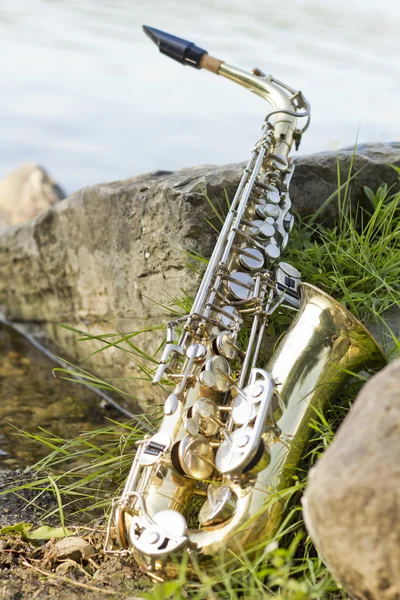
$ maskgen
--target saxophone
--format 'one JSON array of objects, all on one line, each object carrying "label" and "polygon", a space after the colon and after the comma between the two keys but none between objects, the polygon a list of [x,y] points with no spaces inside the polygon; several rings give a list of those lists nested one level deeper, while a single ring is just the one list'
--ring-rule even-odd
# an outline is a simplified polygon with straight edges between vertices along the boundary
[{"label": "saxophone", "polygon": [[[199,288],[190,314],[167,323],[167,340],[152,383],[157,384],[166,379],[174,384],[174,390],[165,400],[163,418],[158,432],[140,441],[121,497],[114,503],[105,545],[107,551],[113,551],[112,537],[116,538],[120,552],[132,553],[137,562],[156,580],[174,577],[178,574],[177,558],[185,552],[196,559],[192,562],[207,568],[221,555],[233,556],[274,534],[281,523],[285,502],[280,492],[292,484],[296,466],[303,453],[311,430],[308,425],[316,407],[322,408],[332,400],[353,372],[384,363],[382,351],[365,327],[334,299],[314,286],[301,282],[300,271],[280,259],[288,241],[294,219],[290,211],[289,185],[295,164],[287,157],[294,143],[297,149],[310,120],[310,107],[304,95],[257,69],[249,73],[220,61],[192,43],[146,26],[144,30],[165,54],[186,65],[206,69],[243,86],[266,100],[272,106],[242,177]],[[260,364],[268,318],[282,305],[293,307],[295,314],[292,323],[267,365]],[[241,333],[245,323],[250,333],[244,346]],[[301,130],[296,124],[300,118],[306,123]]]}]

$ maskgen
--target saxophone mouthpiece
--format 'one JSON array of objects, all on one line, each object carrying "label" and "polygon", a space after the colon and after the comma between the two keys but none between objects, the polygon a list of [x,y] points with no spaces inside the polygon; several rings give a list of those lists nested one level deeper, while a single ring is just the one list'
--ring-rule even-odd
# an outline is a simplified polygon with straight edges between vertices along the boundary
[{"label": "saxophone mouthpiece", "polygon": [[144,25],[143,30],[159,48],[160,52],[179,62],[184,65],[189,65],[198,69],[202,68],[202,58],[207,55],[207,51],[195,45],[194,43],[172,35],[157,29]]}]

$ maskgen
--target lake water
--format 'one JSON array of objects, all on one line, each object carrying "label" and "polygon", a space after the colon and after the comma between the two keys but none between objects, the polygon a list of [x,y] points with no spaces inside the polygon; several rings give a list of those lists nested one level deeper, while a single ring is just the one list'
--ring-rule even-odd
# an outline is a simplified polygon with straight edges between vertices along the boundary
[{"label": "lake water", "polygon": [[223,163],[245,160],[258,135],[266,109],[263,101],[229,82],[206,72],[183,67],[161,55],[140,28],[144,23],[189,39],[230,63],[248,69],[257,66],[304,92],[312,106],[312,125],[305,137],[300,151],[304,154],[353,144],[359,129],[358,139],[363,142],[392,140],[400,138],[399,99],[400,95],[399,38],[400,3],[394,1],[362,0],[323,2],[319,0],[196,0],[4,0],[0,0],[0,176],[24,161],[36,161],[44,165],[68,192],[95,182],[124,178],[155,169],[174,169],[199,163]]},{"label": "lake water", "polygon": [[[49,446],[35,442],[22,435],[20,431],[41,435],[49,439],[50,434],[64,440],[76,437],[83,431],[92,431],[108,425],[106,418],[123,420],[124,416],[110,405],[105,403],[95,391],[77,383],[64,380],[61,373],[54,377],[53,368],[59,366],[47,356],[34,347],[23,337],[6,325],[0,322],[0,469],[13,468],[30,465],[49,454]],[[55,439],[51,441],[57,443]]]}]

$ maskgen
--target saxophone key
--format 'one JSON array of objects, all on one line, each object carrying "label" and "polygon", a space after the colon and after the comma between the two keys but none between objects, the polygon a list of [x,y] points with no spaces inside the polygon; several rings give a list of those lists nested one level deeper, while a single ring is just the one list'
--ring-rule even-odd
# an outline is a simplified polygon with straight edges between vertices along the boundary
[{"label": "saxophone key", "polygon": [[277,203],[278,205],[281,201],[281,196],[279,191],[277,187],[273,186],[270,186],[272,189],[268,191],[265,197],[268,202],[276,205]]},{"label": "saxophone key", "polygon": [[252,296],[252,292],[254,288],[254,281],[252,277],[248,274],[243,272],[238,271],[233,273],[228,279],[228,290],[233,298],[236,300],[243,301],[248,300]]},{"label": "saxophone key", "polygon": [[251,427],[245,425],[232,432],[229,443],[226,439],[217,451],[215,461],[217,469],[223,474],[231,474],[236,475],[254,470],[259,464],[262,458],[262,468],[264,468],[269,461],[269,452],[267,447],[260,438],[257,438],[255,430]]},{"label": "saxophone key", "polygon": [[268,203],[264,203],[266,204],[258,204],[255,209],[257,216],[258,216],[262,219],[264,218],[271,217],[275,219],[279,216],[281,211],[280,210],[279,206],[276,204]]},{"label": "saxophone key", "polygon": [[282,172],[286,171],[288,169],[289,165],[287,160],[284,156],[277,154],[272,154],[269,158],[270,163],[273,168]]},{"label": "saxophone key", "polygon": [[220,415],[216,404],[209,398],[199,398],[189,410],[191,416],[196,422],[201,433],[207,437],[211,437],[216,435],[220,428],[224,426],[224,424],[220,419]]},{"label": "saxophone key", "polygon": [[255,236],[259,235],[259,232],[261,227],[264,223],[264,220],[258,219],[251,221],[249,225],[250,225],[249,231],[251,235]]},{"label": "saxophone key", "polygon": [[200,384],[201,387],[206,389],[207,390],[214,389],[216,384],[215,378],[213,373],[210,371],[203,370],[199,375],[198,380]]},{"label": "saxophone key", "polygon": [[175,443],[171,452],[171,460],[174,467],[179,474],[188,476],[198,480],[202,480],[210,478],[215,470],[214,455],[214,451],[206,437],[199,434],[194,436],[187,435],[180,441]]},{"label": "saxophone key", "polygon": [[281,253],[278,245],[271,243],[269,243],[265,248],[265,252],[266,256],[272,260],[275,260],[279,258]]},{"label": "saxophone key", "polygon": [[175,393],[174,395],[173,393],[169,395],[164,404],[164,414],[167,416],[173,415],[175,412],[178,406],[179,402],[178,398]]},{"label": "saxophone key", "polygon": [[235,425],[247,425],[256,418],[257,414],[257,407],[255,403],[251,404],[247,399],[242,396],[238,395],[234,402],[232,409],[232,419]]},{"label": "saxophone key", "polygon": [[200,427],[199,422],[194,418],[189,418],[191,417],[187,418],[186,419],[183,424],[184,429],[187,434],[193,436],[197,435],[199,433]]},{"label": "saxophone key", "polygon": [[222,305],[218,311],[217,317],[217,321],[225,328],[233,327],[235,323],[238,323],[242,321],[240,315],[239,311],[232,305]]},{"label": "saxophone key", "polygon": [[130,528],[129,535],[132,545],[149,556],[158,556],[172,552],[183,546],[187,541],[187,523],[185,517],[179,512],[172,510],[163,510],[156,513],[151,519],[146,515],[145,520],[138,517],[133,518]]},{"label": "saxophone key", "polygon": [[202,527],[216,525],[225,521],[232,517],[236,509],[237,504],[236,497],[228,486],[212,484],[208,486],[207,493],[207,499],[201,508],[199,514],[199,522]]},{"label": "saxophone key", "polygon": [[259,202],[255,207],[255,211],[256,215],[257,216],[261,219],[264,219],[266,215],[265,211],[266,209],[266,202],[263,200],[261,204],[261,199],[258,199],[258,203]]},{"label": "saxophone key", "polygon": [[276,288],[279,295],[284,294],[285,300],[291,305],[297,308],[300,304],[299,286],[301,283],[301,274],[297,269],[288,263],[284,262],[280,262],[276,271]]},{"label": "saxophone key", "polygon": [[250,271],[259,270],[263,267],[264,263],[264,259],[263,255],[261,251],[255,248],[245,248],[240,251],[239,258],[240,265],[244,268]]},{"label": "saxophone key", "polygon": [[150,466],[154,464],[170,449],[172,441],[170,436],[164,432],[158,432],[146,441],[144,448],[140,455],[139,461],[140,465],[144,466]]},{"label": "saxophone key", "polygon": [[187,358],[191,358],[194,354],[194,362],[200,362],[206,357],[207,353],[207,348],[202,344],[192,344],[187,348],[186,353]]},{"label": "saxophone key", "polygon": [[231,385],[229,378],[230,374],[230,367],[228,361],[224,357],[220,356],[214,356],[209,358],[205,366],[205,371],[210,371],[213,375],[215,380],[214,389],[220,392],[225,392],[230,389]]},{"label": "saxophone key", "polygon": [[280,212],[279,207],[275,204],[269,203],[265,205],[264,214],[271,217],[275,219],[276,218],[279,216]]},{"label": "saxophone key", "polygon": [[286,231],[290,233],[293,227],[294,223],[294,217],[291,213],[287,213],[284,217],[283,219],[283,223]]},{"label": "saxophone key", "polygon": [[258,236],[261,238],[265,240],[271,238],[275,235],[275,228],[273,224],[273,219],[271,224],[271,222],[264,222],[260,227],[258,232]]},{"label": "saxophone key", "polygon": [[230,332],[224,331],[217,336],[213,342],[213,348],[216,353],[221,356],[227,359],[231,360],[235,358],[238,354],[238,348],[232,340]]},{"label": "saxophone key", "polygon": [[258,414],[260,402],[263,400],[264,386],[260,384],[255,384],[251,390],[245,390],[242,394],[237,396],[233,404],[232,411],[232,419],[235,425],[246,425],[254,421]]}]

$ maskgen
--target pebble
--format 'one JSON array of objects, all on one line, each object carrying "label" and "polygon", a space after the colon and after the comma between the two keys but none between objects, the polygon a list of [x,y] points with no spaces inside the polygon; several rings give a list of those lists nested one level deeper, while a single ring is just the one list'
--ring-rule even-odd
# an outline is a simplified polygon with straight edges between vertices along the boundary
[{"label": "pebble", "polygon": [[57,560],[71,559],[77,562],[90,557],[96,554],[96,550],[87,541],[80,537],[67,537],[60,540],[55,544],[55,549],[57,553]]}]

